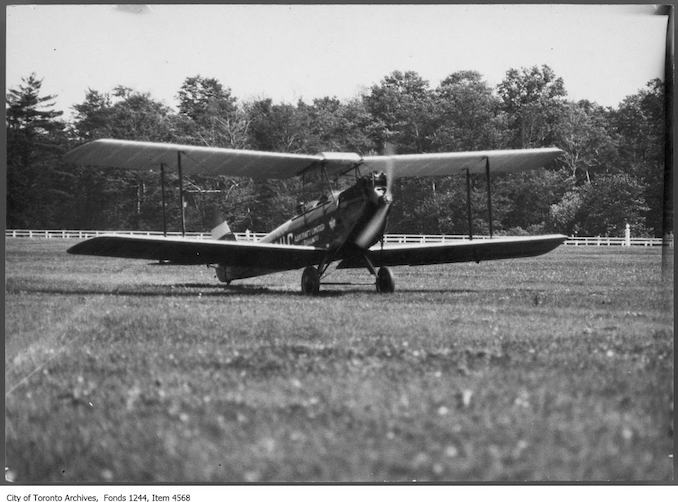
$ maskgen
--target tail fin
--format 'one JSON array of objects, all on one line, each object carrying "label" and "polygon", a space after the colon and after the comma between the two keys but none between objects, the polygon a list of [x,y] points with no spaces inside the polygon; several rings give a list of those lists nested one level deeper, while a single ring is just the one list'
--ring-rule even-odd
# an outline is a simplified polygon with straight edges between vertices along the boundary
[{"label": "tail fin", "polygon": [[215,227],[211,231],[211,235],[213,239],[218,240],[236,240],[235,236],[228,225],[227,221],[223,221],[222,223]]},{"label": "tail fin", "polygon": [[213,239],[218,240],[236,240],[235,236],[231,230],[221,209],[219,206],[213,206],[210,217],[212,224],[215,225],[210,232]]}]

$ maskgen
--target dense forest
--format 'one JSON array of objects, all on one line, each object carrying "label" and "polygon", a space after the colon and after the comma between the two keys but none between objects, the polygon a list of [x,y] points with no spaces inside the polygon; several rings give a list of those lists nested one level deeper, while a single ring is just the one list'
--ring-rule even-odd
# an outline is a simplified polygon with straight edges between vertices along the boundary
[{"label": "dense forest", "polygon": [[[335,151],[381,154],[388,143],[400,154],[412,153],[557,146],[566,152],[553,167],[511,175],[493,176],[493,226],[497,234],[534,234],[548,232],[584,235],[623,236],[626,222],[631,225],[633,236],[660,236],[671,231],[670,193],[665,194],[665,132],[664,83],[655,79],[615,107],[604,107],[588,100],[568,101],[565,82],[546,65],[509,70],[495,88],[489,86],[478,71],[453,72],[435,87],[415,72],[394,71],[361,95],[344,101],[331,97],[313,99],[311,103],[275,103],[269,98],[241,101],[219,80],[198,75],[186,78],[176,96],[176,110],[147,94],[122,86],[107,91],[88,89],[82,102],[74,106],[69,120],[55,106],[55,96],[43,95],[41,79],[33,73],[7,92],[7,228],[60,229],[162,229],[161,194],[158,173],[103,170],[66,165],[61,155],[77,145],[99,138],[117,138],[296,153]],[[207,231],[223,216],[234,231],[268,231],[294,213],[298,181],[192,177],[184,180],[186,191],[186,228],[190,231]],[[466,234],[466,181],[461,177],[399,179],[394,185],[394,205],[387,232]],[[479,234],[488,231],[485,179],[472,180],[473,226]],[[170,178],[168,212],[170,229],[179,230],[178,179]]]}]

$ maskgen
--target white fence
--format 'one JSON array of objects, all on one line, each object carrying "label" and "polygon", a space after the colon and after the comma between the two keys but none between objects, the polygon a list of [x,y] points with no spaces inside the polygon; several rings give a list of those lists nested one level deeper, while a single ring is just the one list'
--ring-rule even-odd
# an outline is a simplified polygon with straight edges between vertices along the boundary
[{"label": "white fence", "polygon": [[[126,235],[149,236],[163,236],[163,231],[140,231],[98,230],[27,230],[23,229],[9,230],[5,230],[6,238],[35,238],[58,239],[83,239],[105,235]],[[235,234],[238,240],[251,240],[255,241],[267,234],[263,233],[255,233],[247,232]],[[186,232],[184,236],[199,239],[211,239],[210,233],[196,232]],[[168,231],[166,236],[175,237],[180,237],[183,233],[174,231]]]},{"label": "white fence", "polygon": [[[107,231],[85,230],[37,230],[14,229],[5,231],[5,238],[79,239],[84,239],[107,234],[126,235],[163,236],[163,231]],[[572,246],[632,246],[659,247],[663,245],[673,248],[673,236],[664,239],[658,238],[592,237],[570,237],[565,241],[565,245]],[[408,234],[385,234],[385,243],[438,243],[466,239],[467,235],[430,235]],[[244,240],[255,241],[261,239],[266,233],[246,232],[234,234],[238,240]],[[196,232],[185,232],[187,237],[199,239],[211,239],[210,233]],[[181,236],[181,232],[167,232],[168,236]],[[489,236],[477,235],[473,239],[488,239]]]},{"label": "white fence", "polygon": [[622,237],[571,237],[563,244],[571,246],[634,246],[655,247],[659,247],[663,245],[673,248],[673,238],[669,237],[664,239],[658,238],[631,238],[627,239]]}]

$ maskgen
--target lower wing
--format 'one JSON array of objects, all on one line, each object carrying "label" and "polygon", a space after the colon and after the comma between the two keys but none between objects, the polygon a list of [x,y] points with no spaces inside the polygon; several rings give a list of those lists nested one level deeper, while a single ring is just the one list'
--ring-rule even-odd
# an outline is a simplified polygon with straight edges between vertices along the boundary
[{"label": "lower wing", "polygon": [[72,254],[157,260],[163,260],[180,265],[219,264],[248,267],[253,266],[277,270],[292,270],[319,263],[326,252],[324,249],[307,246],[287,245],[241,241],[232,241],[200,240],[184,238],[107,235],[82,241],[67,250]]},{"label": "lower wing", "polygon": [[[377,245],[369,250],[368,256],[375,266],[424,265],[474,261],[479,261],[537,256],[549,252],[564,242],[568,237],[559,234],[554,235],[519,237],[500,237],[489,239],[466,240],[440,243],[387,245],[382,249]],[[365,261],[359,256],[344,259],[337,268],[357,268],[365,266]]]}]

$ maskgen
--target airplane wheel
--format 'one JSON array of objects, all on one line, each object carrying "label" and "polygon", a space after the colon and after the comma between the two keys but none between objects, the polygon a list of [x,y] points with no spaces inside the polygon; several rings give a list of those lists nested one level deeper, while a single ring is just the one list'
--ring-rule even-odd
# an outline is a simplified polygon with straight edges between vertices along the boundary
[{"label": "airplane wheel", "polygon": [[391,271],[388,267],[381,267],[377,273],[376,284],[376,288],[378,292],[385,293],[393,293],[395,289],[395,285],[393,273]]},{"label": "airplane wheel", "polygon": [[320,277],[318,272],[316,268],[312,267],[308,267],[303,270],[301,284],[302,294],[307,295],[317,295],[319,292],[320,281]]}]

